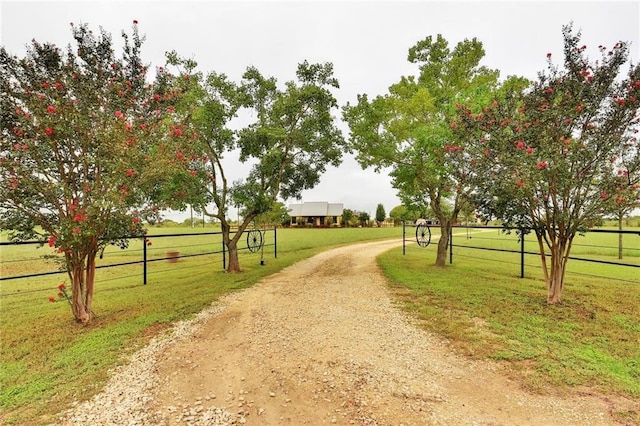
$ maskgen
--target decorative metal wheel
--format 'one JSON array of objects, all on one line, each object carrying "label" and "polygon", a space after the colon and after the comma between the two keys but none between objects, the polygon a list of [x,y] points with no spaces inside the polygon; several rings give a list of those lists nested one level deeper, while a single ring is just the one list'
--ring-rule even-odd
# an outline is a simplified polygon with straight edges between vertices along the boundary
[{"label": "decorative metal wheel", "polygon": [[261,248],[263,243],[263,239],[262,234],[260,230],[255,229],[249,231],[247,235],[247,247],[249,251],[253,253],[257,252]]},{"label": "decorative metal wheel", "polygon": [[431,238],[431,234],[430,227],[425,224],[420,224],[416,226],[416,241],[419,246],[425,248],[430,245]]}]

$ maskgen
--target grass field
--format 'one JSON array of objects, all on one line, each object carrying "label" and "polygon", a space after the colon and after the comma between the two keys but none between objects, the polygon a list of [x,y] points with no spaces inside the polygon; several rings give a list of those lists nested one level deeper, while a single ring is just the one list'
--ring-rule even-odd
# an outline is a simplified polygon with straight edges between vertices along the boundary
[{"label": "grass field", "polygon": [[[611,267],[612,280],[598,276],[605,265],[571,262],[562,306],[547,306],[538,257],[527,256],[526,278],[519,279],[519,254],[454,247],[454,264],[444,270],[431,266],[435,259],[435,243],[423,250],[408,236],[406,255],[399,249],[384,254],[379,261],[406,309],[421,320],[425,327],[450,339],[456,349],[474,358],[490,358],[513,365],[513,371],[529,388],[541,391],[586,385],[604,392],[640,397],[640,283],[637,268]],[[99,391],[107,379],[109,369],[122,362],[125,356],[145,344],[148,339],[177,321],[189,318],[223,295],[252,285],[264,276],[325,249],[357,241],[403,237],[401,228],[348,229],[278,229],[278,258],[273,257],[273,247],[265,246],[263,267],[260,253],[241,252],[242,274],[224,274],[221,254],[182,258],[175,264],[165,260],[149,263],[148,285],[142,285],[142,265],[100,269],[97,274],[94,310],[97,319],[87,328],[74,323],[66,302],[48,303],[46,297],[55,296],[57,283],[66,279],[64,275],[45,276],[32,279],[3,281],[0,290],[0,331],[2,342],[0,380],[0,424],[45,424],[73,401],[87,399]],[[190,232],[188,228],[150,230],[149,259],[165,258],[167,250],[178,250],[181,255],[221,250],[220,236],[198,235],[177,238],[157,237],[161,234]],[[7,270],[32,273],[40,268],[55,270],[55,265],[46,265],[37,257],[48,249],[29,246],[2,247],[2,276]],[[455,245],[478,244],[519,250],[516,238],[496,231],[466,235],[465,231],[456,230]],[[142,242],[134,240],[128,250],[108,249],[100,263],[109,264],[142,259]],[[618,252],[586,253],[611,242],[593,233],[584,238],[583,254],[615,259]],[[637,262],[640,257],[640,236],[629,239],[623,262]],[[271,236],[266,233],[266,244],[272,244]],[[638,414],[619,413],[632,418]]]},{"label": "grass field", "polygon": [[[64,274],[0,282],[0,331],[2,348],[0,355],[0,424],[45,424],[53,420],[53,416],[75,400],[87,399],[100,390],[108,377],[108,370],[122,362],[125,356],[145,344],[148,339],[177,321],[190,318],[224,294],[251,286],[261,278],[327,248],[363,240],[401,238],[400,230],[391,228],[351,228],[347,229],[294,229],[278,230],[278,258],[273,258],[273,247],[266,247],[264,253],[265,265],[260,265],[261,253],[240,252],[242,274],[227,274],[223,271],[221,254],[181,258],[176,264],[163,261],[149,263],[148,285],[142,285],[142,265],[101,269],[97,272],[94,304],[95,320],[85,328],[74,323],[69,306],[63,300],[53,304],[46,299],[57,294],[57,284],[66,279]],[[197,235],[177,238],[161,238],[156,235],[187,232],[189,228],[150,229],[149,257],[165,257],[167,250],[179,250],[181,255],[210,248],[221,250],[219,236]],[[37,249],[33,246],[3,246],[2,251],[2,273],[5,277],[5,265],[11,265],[14,271],[31,273],[43,267],[55,270],[55,265],[44,265],[38,258],[48,247]],[[109,249],[100,263],[141,259],[142,242],[133,241],[129,250]],[[266,244],[271,244],[271,236],[267,233]]]}]

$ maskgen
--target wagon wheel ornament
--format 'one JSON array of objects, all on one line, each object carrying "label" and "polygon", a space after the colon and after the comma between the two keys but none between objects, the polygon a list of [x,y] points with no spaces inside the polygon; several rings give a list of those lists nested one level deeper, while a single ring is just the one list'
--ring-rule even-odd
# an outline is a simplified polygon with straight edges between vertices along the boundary
[{"label": "wagon wheel ornament", "polygon": [[261,231],[257,229],[249,231],[247,235],[247,247],[249,251],[253,253],[257,252],[261,248],[263,243],[263,239]]},{"label": "wagon wheel ornament", "polygon": [[425,224],[420,224],[416,226],[416,241],[419,246],[425,248],[430,244],[431,238],[431,234],[430,227]]}]

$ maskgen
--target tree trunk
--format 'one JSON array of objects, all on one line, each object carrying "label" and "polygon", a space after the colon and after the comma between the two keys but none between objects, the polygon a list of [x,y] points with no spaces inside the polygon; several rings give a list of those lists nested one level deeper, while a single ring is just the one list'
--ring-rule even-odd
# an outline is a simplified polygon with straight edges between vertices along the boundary
[{"label": "tree trunk", "polygon": [[87,308],[86,303],[86,294],[87,288],[85,280],[85,269],[82,262],[75,262],[69,271],[69,275],[72,282],[72,289],[71,302],[73,315],[77,321],[83,324],[89,323],[90,319],[90,312]]},{"label": "tree trunk", "polygon": [[227,244],[228,254],[228,262],[226,272],[231,273],[236,273],[241,272],[238,254],[237,240],[231,238]]},{"label": "tree trunk", "polygon": [[562,278],[564,265],[562,261],[562,255],[560,251],[560,247],[557,245],[551,248],[551,272],[548,276],[548,280],[547,284],[548,290],[547,299],[547,303],[552,304],[560,303],[562,294],[563,284],[563,280]]},{"label": "tree trunk", "polygon": [[71,283],[71,308],[75,319],[84,325],[88,324],[92,318],[92,305],[96,267],[97,247],[97,240],[91,242],[91,247],[84,252],[76,253],[72,252],[66,255],[66,261],[68,273]]},{"label": "tree trunk", "polygon": [[564,285],[564,280],[566,273],[566,269],[572,244],[573,235],[570,235],[565,238],[560,237],[551,245],[551,272],[547,275],[547,285],[548,289],[547,302],[550,304],[562,303],[562,293]]},{"label": "tree trunk", "polygon": [[[619,232],[618,235],[618,259],[623,259],[623,236],[622,232]],[[618,218],[618,231],[622,231],[623,227],[623,215],[619,213]]]},{"label": "tree trunk", "polygon": [[446,261],[448,250],[450,234],[452,227],[452,222],[447,220],[440,220],[440,228],[441,234],[438,243],[437,249],[437,253],[435,265],[440,267],[444,267],[446,265]]},{"label": "tree trunk", "polygon": [[227,265],[226,272],[231,273],[237,273],[241,272],[238,253],[238,242],[242,236],[247,227],[258,214],[251,212],[246,215],[243,221],[239,226],[233,238],[231,236],[231,228],[226,220],[221,219],[221,227],[223,235],[223,241],[228,251],[229,260]]}]

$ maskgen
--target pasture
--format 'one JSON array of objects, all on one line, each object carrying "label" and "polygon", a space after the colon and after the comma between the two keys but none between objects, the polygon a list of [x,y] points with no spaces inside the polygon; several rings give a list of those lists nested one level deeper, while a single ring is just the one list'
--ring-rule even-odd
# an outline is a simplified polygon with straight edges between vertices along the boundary
[{"label": "pasture", "polygon": [[[74,401],[87,399],[102,389],[111,368],[123,362],[127,356],[174,322],[189,318],[225,294],[251,286],[261,278],[295,262],[332,247],[365,240],[402,238],[402,228],[278,229],[278,257],[274,259],[272,247],[264,247],[264,266],[260,264],[261,253],[240,252],[242,274],[224,274],[221,254],[185,257],[173,263],[161,259],[172,249],[183,255],[222,250],[219,235],[197,235],[218,230],[208,228],[151,228],[149,236],[153,245],[147,247],[149,260],[147,285],[142,284],[142,264],[100,269],[97,273],[94,309],[96,321],[85,327],[75,324],[66,301],[48,302],[48,297],[56,296],[58,283],[67,279],[64,274],[1,282],[0,332],[2,337],[0,384],[0,422],[4,424],[43,424]],[[640,397],[640,286],[638,268],[571,262],[562,306],[546,306],[545,289],[537,256],[527,256],[526,278],[519,278],[519,254],[454,247],[454,263],[443,270],[432,266],[435,259],[435,243],[423,250],[407,235],[407,253],[403,257],[401,248],[385,253],[379,261],[403,307],[430,330],[449,338],[454,349],[474,358],[490,358],[514,367],[510,370],[527,386],[538,391],[562,390],[574,386],[590,386],[602,392]],[[57,267],[38,258],[51,248],[28,246],[2,246],[2,276],[53,270]],[[455,230],[454,243],[520,249],[515,236],[493,231],[465,235],[465,231]],[[588,234],[575,249],[573,254],[615,260],[608,234]],[[128,249],[107,248],[100,265],[140,261],[143,241],[132,241]],[[640,236],[629,235],[623,262],[640,264]],[[193,236],[167,238],[153,235],[192,232]],[[272,243],[267,232],[266,244]]]}]

